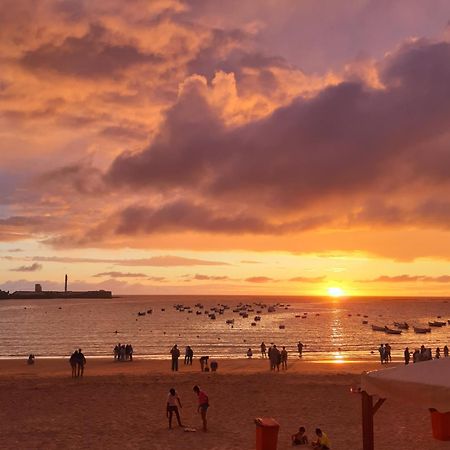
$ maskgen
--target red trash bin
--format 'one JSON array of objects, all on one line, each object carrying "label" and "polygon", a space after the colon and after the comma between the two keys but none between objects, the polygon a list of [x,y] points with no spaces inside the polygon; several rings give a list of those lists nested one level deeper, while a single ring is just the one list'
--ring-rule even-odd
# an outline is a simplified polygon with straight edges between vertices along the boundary
[{"label": "red trash bin", "polygon": [[450,441],[450,412],[441,413],[436,410],[431,408],[430,410],[432,426],[432,433],[434,438],[439,440],[446,441]]},{"label": "red trash bin", "polygon": [[256,450],[277,450],[277,443],[279,428],[279,424],[272,418],[255,418],[256,430]]}]

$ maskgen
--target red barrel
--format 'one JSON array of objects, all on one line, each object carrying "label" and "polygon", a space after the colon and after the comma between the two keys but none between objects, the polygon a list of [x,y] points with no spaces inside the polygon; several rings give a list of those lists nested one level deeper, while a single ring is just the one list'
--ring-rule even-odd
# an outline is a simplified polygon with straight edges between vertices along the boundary
[{"label": "red barrel", "polygon": [[255,418],[256,430],[256,450],[277,450],[277,444],[279,428],[279,424],[272,418]]},{"label": "red barrel", "polygon": [[446,441],[450,441],[450,412],[442,413],[439,412],[435,409],[430,409],[431,418],[432,426],[432,433],[434,438],[439,440]]}]

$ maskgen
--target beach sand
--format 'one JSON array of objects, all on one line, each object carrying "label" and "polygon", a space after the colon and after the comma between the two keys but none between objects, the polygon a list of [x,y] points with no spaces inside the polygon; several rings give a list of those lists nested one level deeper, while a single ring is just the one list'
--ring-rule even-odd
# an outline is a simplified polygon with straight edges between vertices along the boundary
[{"label": "beach sand", "polygon": [[[312,437],[316,427],[321,427],[331,438],[334,450],[362,450],[360,395],[351,393],[350,386],[358,385],[361,371],[381,368],[377,363],[313,363],[291,358],[287,372],[270,373],[267,360],[220,360],[218,373],[200,373],[198,360],[192,367],[185,367],[181,359],[180,372],[170,372],[170,361],[136,360],[130,363],[88,358],[84,379],[71,379],[68,360],[37,359],[35,365],[29,366],[22,360],[0,360],[0,378],[1,406],[0,411],[1,435],[0,446],[1,450],[56,449],[130,449],[167,450],[176,449],[203,450],[236,449],[249,450],[255,448],[255,432],[254,417],[274,417],[280,424],[278,450],[291,448],[290,437],[300,425],[306,426],[308,436]],[[442,449],[445,444],[432,439],[429,411],[387,400],[375,417],[375,448],[379,450],[427,450]],[[185,432],[174,423],[174,429],[169,431],[164,407],[170,387],[176,387],[183,405],[182,419],[185,424],[197,428],[198,432]],[[209,432],[201,432],[201,420],[196,411],[197,403],[192,388],[196,383],[209,394],[210,406],[208,413]]]}]

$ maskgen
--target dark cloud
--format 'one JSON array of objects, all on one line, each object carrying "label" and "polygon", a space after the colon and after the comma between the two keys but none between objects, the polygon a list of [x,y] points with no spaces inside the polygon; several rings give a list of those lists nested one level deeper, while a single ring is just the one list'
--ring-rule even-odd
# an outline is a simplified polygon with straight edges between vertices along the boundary
[{"label": "dark cloud", "polygon": [[104,272],[93,275],[93,277],[102,278],[100,277],[121,278],[146,278],[147,276],[146,274],[140,273],[128,273],[113,271],[109,271],[111,272]]},{"label": "dark cloud", "polygon": [[28,266],[22,266],[10,269],[10,271],[19,272],[33,272],[38,271],[42,269],[42,265],[37,263],[34,263]]},{"label": "dark cloud", "polygon": [[[147,232],[175,226],[177,214],[200,229],[212,229],[221,232],[228,226],[239,231],[264,229],[268,224],[250,211],[266,210],[300,212],[319,201],[346,198],[350,208],[361,196],[372,195],[382,186],[385,194],[393,195],[407,183],[436,183],[435,175],[437,170],[441,172],[440,184],[447,185],[450,178],[442,166],[448,167],[448,153],[433,153],[434,148],[425,144],[447,132],[450,119],[450,44],[419,41],[403,47],[380,64],[380,74],[385,87],[377,90],[367,87],[361,82],[346,82],[327,88],[310,100],[298,98],[288,106],[280,108],[267,118],[236,128],[227,128],[217,114],[207,103],[203,85],[193,83],[169,112],[159,135],[147,149],[137,154],[123,153],[113,163],[105,179],[115,185],[156,190],[169,194],[177,188],[215,204],[229,200],[237,209],[247,204],[246,216],[211,222],[202,227],[196,214],[181,203],[156,210],[152,208],[131,208],[123,212],[119,232],[133,232],[133,217],[145,225],[134,225]],[[417,152],[425,159],[434,161],[424,168],[417,163]]]},{"label": "dark cloud", "polygon": [[161,56],[143,53],[136,47],[132,45],[115,43],[106,29],[99,25],[91,25],[90,30],[83,37],[67,37],[61,45],[46,44],[36,49],[27,51],[23,56],[21,61],[24,66],[32,70],[37,69],[56,71],[63,74],[84,77],[108,77],[129,67],[139,64],[159,64],[162,60]]}]

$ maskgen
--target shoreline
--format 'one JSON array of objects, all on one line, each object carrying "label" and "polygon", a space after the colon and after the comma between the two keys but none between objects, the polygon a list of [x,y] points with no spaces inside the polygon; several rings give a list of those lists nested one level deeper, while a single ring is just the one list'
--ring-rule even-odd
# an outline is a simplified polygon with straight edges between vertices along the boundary
[{"label": "shoreline", "polygon": [[[214,359],[219,363],[218,372],[201,372],[199,360],[194,360],[192,366],[184,365],[184,360],[180,358],[179,363],[179,372],[171,372],[171,361],[164,359],[147,359],[139,358],[132,361],[116,361],[112,358],[91,358],[87,355],[87,363],[85,369],[85,377],[109,377],[118,375],[137,376],[152,374],[170,374],[178,376],[198,374],[199,376],[227,374],[253,374],[274,373],[269,370],[269,359]],[[16,359],[0,360],[0,378],[59,377],[70,377],[70,367],[68,358],[37,358],[34,364],[28,365],[26,359]],[[368,362],[354,361],[350,362],[332,361],[306,361],[299,359],[288,361],[288,370],[280,370],[279,374],[349,374],[358,375],[365,371],[377,370],[384,367],[378,362]],[[394,367],[402,364],[393,361],[387,367]]]}]

